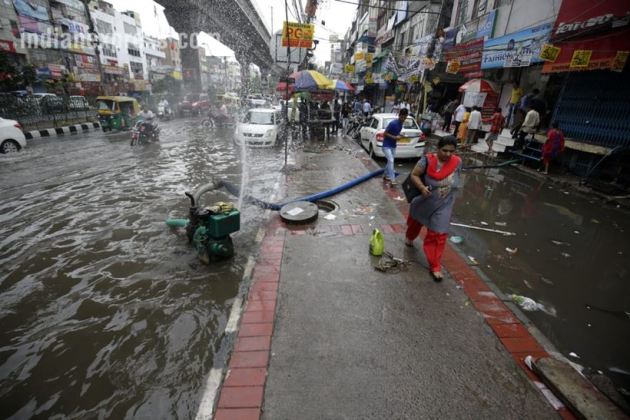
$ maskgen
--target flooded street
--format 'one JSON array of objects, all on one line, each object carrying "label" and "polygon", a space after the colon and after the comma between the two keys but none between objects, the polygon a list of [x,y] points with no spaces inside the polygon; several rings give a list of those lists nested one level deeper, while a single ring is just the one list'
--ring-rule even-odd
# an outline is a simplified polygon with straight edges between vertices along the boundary
[{"label": "flooded street", "polygon": [[[129,133],[115,134],[101,132],[31,141],[27,150],[10,156],[0,156],[1,197],[0,202],[0,321],[2,325],[0,355],[0,394],[3,418],[50,417],[58,413],[71,418],[175,417],[194,418],[207,373],[222,357],[221,340],[232,301],[238,294],[243,269],[249,255],[256,251],[254,239],[263,217],[263,210],[250,206],[241,209],[241,230],[233,235],[235,258],[209,266],[200,264],[184,236],[168,229],[163,221],[169,216],[186,217],[189,203],[184,194],[217,176],[241,184],[241,151],[232,143],[232,129],[218,130],[204,129],[195,120],[176,120],[161,124],[161,143],[130,148]],[[249,183],[246,192],[265,199],[271,197],[284,157],[279,148],[248,152]],[[205,203],[238,200],[222,192],[205,194]]]},{"label": "flooded street", "polygon": [[[508,296],[514,294],[531,298],[539,304],[537,310],[525,313],[552,343],[571,361],[607,375],[626,398],[630,398],[630,251],[630,218],[627,210],[604,204],[596,197],[591,198],[543,179],[538,179],[513,168],[465,171],[463,191],[455,206],[452,222],[517,233],[510,236],[459,227],[452,227],[451,234],[464,238],[459,247],[466,255],[474,258],[484,273]],[[415,162],[405,160],[399,170],[406,174]],[[480,165],[480,160],[465,161],[465,165]]]}]

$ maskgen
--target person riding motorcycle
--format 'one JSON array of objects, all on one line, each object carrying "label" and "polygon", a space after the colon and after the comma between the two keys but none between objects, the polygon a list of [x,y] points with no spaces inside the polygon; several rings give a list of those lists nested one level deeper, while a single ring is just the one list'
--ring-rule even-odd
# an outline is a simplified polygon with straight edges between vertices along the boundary
[{"label": "person riding motorcycle", "polygon": [[168,100],[164,97],[158,104],[158,116],[161,118],[167,117],[166,118],[170,117],[171,112]]},{"label": "person riding motorcycle", "polygon": [[151,137],[157,128],[154,122],[155,114],[145,105],[142,109],[138,116],[141,120],[141,125],[144,126],[146,131],[144,135]]}]

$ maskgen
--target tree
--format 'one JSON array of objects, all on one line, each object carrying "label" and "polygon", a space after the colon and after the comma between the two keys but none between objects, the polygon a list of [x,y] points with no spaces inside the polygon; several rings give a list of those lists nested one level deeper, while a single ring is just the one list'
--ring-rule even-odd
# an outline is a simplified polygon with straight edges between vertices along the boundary
[{"label": "tree", "polygon": [[9,60],[7,54],[0,54],[0,91],[10,91],[28,87],[36,81],[36,74],[34,66],[30,65],[25,65],[20,68],[18,67]]}]

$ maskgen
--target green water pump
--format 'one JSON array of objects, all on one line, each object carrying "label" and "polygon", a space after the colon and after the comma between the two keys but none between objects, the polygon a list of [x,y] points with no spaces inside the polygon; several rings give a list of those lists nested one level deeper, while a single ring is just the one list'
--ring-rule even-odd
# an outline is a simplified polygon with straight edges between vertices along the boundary
[{"label": "green water pump", "polygon": [[205,264],[229,258],[234,255],[234,247],[230,234],[236,232],[240,229],[240,212],[230,203],[220,202],[208,207],[198,207],[199,199],[204,190],[203,188],[194,195],[187,192],[186,196],[191,200],[191,206],[189,212],[189,219],[169,219],[165,222],[172,227],[185,227],[188,239],[196,251],[200,260]]}]

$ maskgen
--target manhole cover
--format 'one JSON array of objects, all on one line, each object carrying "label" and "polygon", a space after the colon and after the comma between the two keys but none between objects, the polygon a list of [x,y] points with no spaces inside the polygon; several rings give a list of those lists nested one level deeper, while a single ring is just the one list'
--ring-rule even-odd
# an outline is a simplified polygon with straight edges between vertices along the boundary
[{"label": "manhole cover", "polygon": [[327,213],[331,212],[335,210],[339,207],[334,201],[328,200],[319,200],[315,202],[315,203],[319,209],[319,210]]},{"label": "manhole cover", "polygon": [[317,219],[319,210],[317,205],[313,203],[305,201],[297,201],[285,205],[280,210],[280,215],[283,220],[288,223],[299,224],[311,223]]}]

